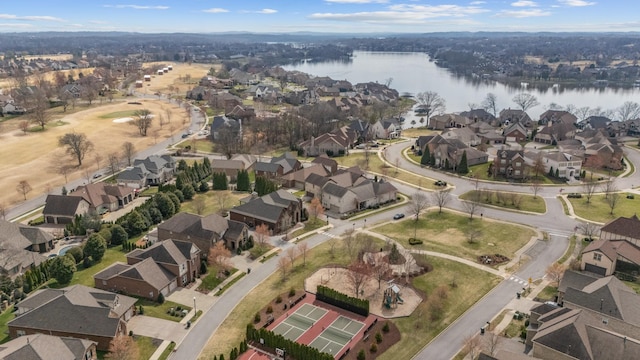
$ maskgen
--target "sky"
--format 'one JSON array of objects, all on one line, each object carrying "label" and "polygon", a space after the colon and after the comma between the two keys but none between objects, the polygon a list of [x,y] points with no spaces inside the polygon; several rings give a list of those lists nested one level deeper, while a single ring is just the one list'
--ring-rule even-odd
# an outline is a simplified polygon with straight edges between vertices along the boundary
[{"label": "sky", "polygon": [[329,33],[412,33],[454,31],[502,31],[613,32],[640,31],[640,0],[553,0],[471,1],[449,0],[437,1],[415,0],[175,0],[133,0],[129,1],[107,0],[25,0],[11,1],[3,0],[0,9],[0,32],[81,31],[126,31],[148,33],[171,33],[175,32],[204,33],[238,31],[265,33],[290,33],[303,31]]}]

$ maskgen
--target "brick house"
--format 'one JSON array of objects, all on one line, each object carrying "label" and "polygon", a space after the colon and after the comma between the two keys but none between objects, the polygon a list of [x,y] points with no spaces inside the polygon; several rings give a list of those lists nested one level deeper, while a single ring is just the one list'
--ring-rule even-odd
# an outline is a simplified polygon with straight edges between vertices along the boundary
[{"label": "brick house", "polygon": [[248,230],[245,224],[237,221],[229,220],[217,214],[212,214],[204,216],[188,213],[178,213],[169,219],[158,225],[158,239],[162,240],[177,239],[195,244],[202,252],[202,257],[206,258],[211,247],[218,241],[224,241],[227,248],[234,251],[239,247],[243,247],[248,239]]},{"label": "brick house", "polygon": [[501,175],[511,179],[523,179],[525,176],[525,160],[523,151],[507,150],[499,150],[496,155],[494,162],[491,165],[490,170],[494,176]]},{"label": "brick house", "polygon": [[89,203],[89,211],[94,211],[99,214],[102,214],[109,211],[114,211],[127,206],[135,197],[135,189],[126,186],[112,185],[103,182],[99,182],[77,187],[75,191],[69,193],[67,196],[72,196],[81,197]]},{"label": "brick house", "polygon": [[76,215],[84,215],[89,212],[91,205],[87,200],[82,197],[76,196],[55,195],[49,194],[46,199],[43,211],[44,220],[46,224],[68,224],[72,223]]},{"label": "brick house", "polygon": [[28,359],[41,360],[74,360],[78,359],[87,360],[97,360],[96,346],[96,342],[88,340],[69,337],[61,337],[43,334],[34,334],[19,337],[3,344],[0,348],[0,358],[8,360],[24,360]]},{"label": "brick house", "polygon": [[263,196],[252,198],[242,204],[231,209],[229,213],[230,219],[239,222],[246,224],[250,227],[254,227],[263,224],[268,226],[271,233],[276,234],[287,230],[302,220],[302,201],[285,190],[281,189]]},{"label": "brick house", "polygon": [[177,277],[177,286],[183,287],[192,282],[200,276],[200,268],[201,250],[191,242],[172,239],[173,240],[160,241],[145,249],[136,249],[127,254],[127,264],[134,265],[147,259],[150,258],[165,270]]}]

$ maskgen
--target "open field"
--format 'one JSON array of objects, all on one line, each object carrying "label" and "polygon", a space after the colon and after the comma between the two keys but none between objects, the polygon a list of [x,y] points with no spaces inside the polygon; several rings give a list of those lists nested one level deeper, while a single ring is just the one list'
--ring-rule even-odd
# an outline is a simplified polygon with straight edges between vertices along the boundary
[{"label": "open field", "polygon": [[[116,152],[121,155],[123,142],[132,142],[138,151],[154,144],[154,140],[160,141],[170,137],[171,131],[176,136],[187,123],[188,119],[185,111],[180,109],[175,105],[153,100],[139,100],[143,105],[133,105],[122,102],[109,103],[87,107],[83,105],[76,106],[75,112],[70,108],[68,113],[63,113],[61,108],[51,109],[52,119],[45,131],[23,133],[19,128],[19,123],[25,118],[19,117],[3,122],[0,132],[0,203],[6,206],[23,201],[23,197],[16,192],[16,185],[23,180],[28,181],[33,190],[27,194],[27,198],[33,198],[65,183],[65,178],[54,169],[61,165],[73,165],[77,163],[65,153],[65,149],[58,146],[58,138],[69,132],[85,133],[94,146],[94,150],[85,157],[82,168],[74,167],[68,175],[68,180],[85,178],[88,171],[90,177],[97,169],[96,154],[101,155],[100,168],[106,168],[108,154]],[[171,123],[160,128],[157,121],[153,122],[147,137],[141,137],[136,127],[125,122],[113,122],[123,114],[127,114],[140,109],[149,109],[152,114],[164,114],[167,110],[171,112]]]},{"label": "open field", "polygon": [[467,200],[471,200],[477,197],[484,204],[501,208],[515,211],[519,210],[544,214],[546,211],[546,205],[544,199],[540,196],[535,197],[532,195],[520,193],[490,191],[476,190],[472,190],[459,196],[460,199]]},{"label": "open field", "polygon": [[626,199],[626,193],[618,193],[619,198],[612,215],[611,213],[611,209],[604,195],[594,195],[591,199],[591,201],[588,205],[585,197],[579,198],[566,198],[571,204],[576,215],[590,221],[605,223],[621,216],[629,217],[637,213],[640,206],[640,197],[636,195],[635,199]]},{"label": "open field", "polygon": [[[419,217],[417,224],[416,238],[423,241],[423,244],[415,245],[409,245],[408,238],[413,237],[414,229],[414,217],[377,227],[371,230],[382,234],[397,241],[406,248],[436,251],[461,257],[475,262],[478,256],[482,255],[499,253],[512,259],[515,252],[523,246],[535,235],[534,231],[528,228],[516,225],[508,224],[477,218],[470,222],[468,216],[444,211],[440,213],[433,211]],[[469,243],[469,234],[470,230],[476,230],[473,243]]]},{"label": "open field", "polygon": [[[48,80],[46,81],[54,82],[55,80],[56,73],[60,72],[67,78],[70,74],[74,79],[78,79],[79,72],[85,75],[93,74],[95,67],[90,67],[88,68],[74,69],[66,70],[50,71],[42,73],[43,79]],[[11,88],[15,86],[14,79],[10,78],[6,78],[4,79],[0,79],[0,89],[7,88]],[[36,77],[35,75],[31,75],[27,77],[27,83],[30,85],[34,85]]]},{"label": "open field", "polygon": [[61,61],[72,60],[73,58],[73,54],[44,54],[40,55],[28,55],[20,57],[26,60],[41,59],[49,59],[55,61]]},{"label": "open field", "polygon": [[171,65],[174,69],[160,76],[149,72],[152,78],[150,82],[145,82],[143,87],[145,92],[156,93],[154,92],[165,93],[170,93],[169,87],[173,85],[173,92],[184,96],[189,89],[197,85],[199,80],[208,73],[211,67],[218,67],[221,65],[195,63],[191,64],[168,62],[154,62],[152,63],[145,63],[143,67],[148,68],[152,66],[163,66]]},{"label": "open field", "polygon": [[226,210],[239,204],[239,200],[250,195],[246,192],[238,192],[227,190],[211,190],[205,193],[196,193],[193,200],[188,200],[182,203],[180,211],[183,212],[189,212],[194,214],[198,214],[196,207],[198,200],[195,199],[202,198],[204,201],[204,206],[202,210],[202,214],[218,213],[222,210]]}]

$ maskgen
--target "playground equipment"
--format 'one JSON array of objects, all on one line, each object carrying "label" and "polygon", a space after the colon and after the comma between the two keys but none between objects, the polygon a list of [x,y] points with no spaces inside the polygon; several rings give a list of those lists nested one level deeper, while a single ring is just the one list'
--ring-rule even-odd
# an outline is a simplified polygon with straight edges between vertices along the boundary
[{"label": "playground equipment", "polygon": [[384,306],[388,309],[396,308],[398,304],[403,304],[403,300],[400,295],[400,289],[396,284],[392,284],[384,290],[383,301]]}]

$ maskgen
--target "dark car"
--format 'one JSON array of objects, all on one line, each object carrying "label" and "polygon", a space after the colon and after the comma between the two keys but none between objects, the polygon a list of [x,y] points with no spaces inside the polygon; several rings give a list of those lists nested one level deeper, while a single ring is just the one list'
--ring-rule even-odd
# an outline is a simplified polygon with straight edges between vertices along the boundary
[{"label": "dark car", "polygon": [[186,138],[190,135],[188,133],[184,133],[183,135],[182,133],[182,138]]},{"label": "dark car", "polygon": [[578,193],[570,193],[566,196],[569,198],[582,198],[582,194]]},{"label": "dark car", "polygon": [[401,219],[405,217],[406,216],[402,213],[397,213],[399,214],[395,214],[393,218],[395,220]]},{"label": "dark car", "polygon": [[438,186],[446,186],[447,184],[446,182],[441,180],[437,180],[436,182],[435,180],[435,185]]}]

